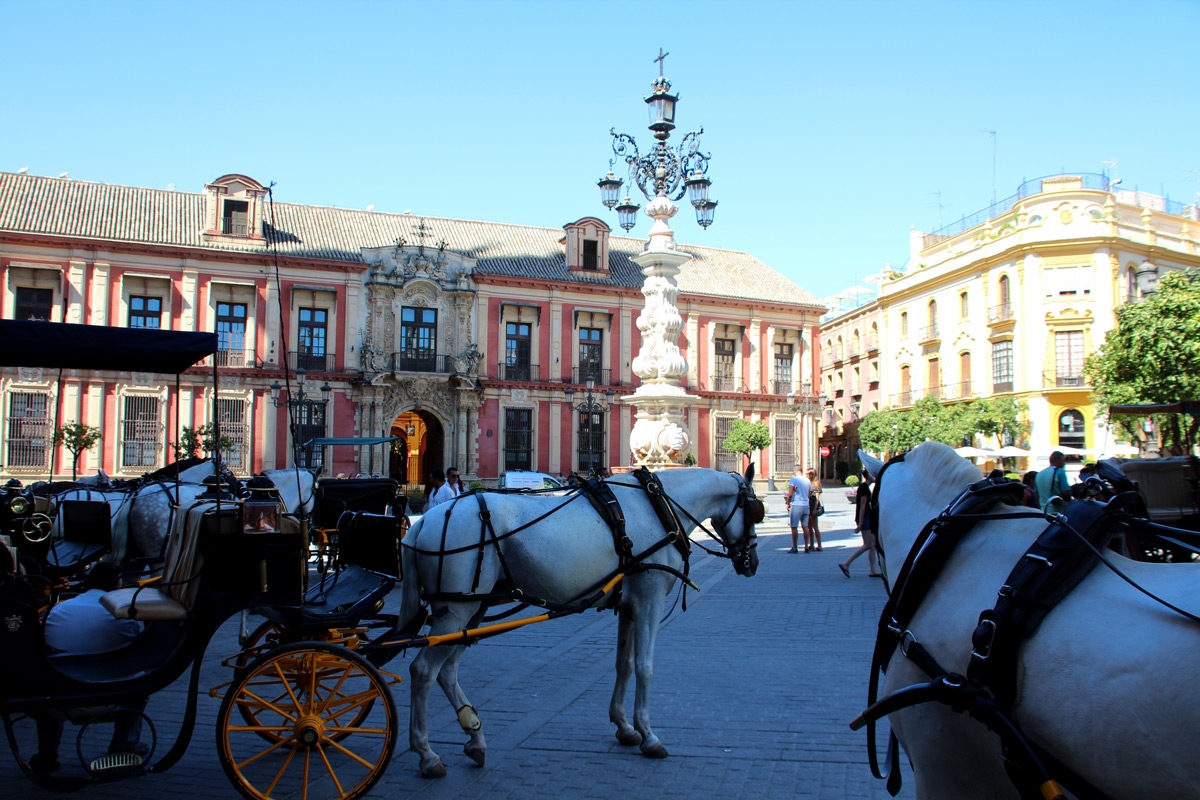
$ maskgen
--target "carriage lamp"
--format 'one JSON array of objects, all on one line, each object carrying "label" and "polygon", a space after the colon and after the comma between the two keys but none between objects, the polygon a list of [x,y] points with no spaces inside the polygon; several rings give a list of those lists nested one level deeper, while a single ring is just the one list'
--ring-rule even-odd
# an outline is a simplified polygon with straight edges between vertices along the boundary
[{"label": "carriage lamp", "polygon": [[[663,63],[667,54],[660,49],[659,57],[653,60],[659,65],[659,76],[652,84],[651,95],[645,98],[649,113],[649,128],[655,140],[648,153],[642,154],[632,136],[611,129],[613,153],[628,164],[630,184],[637,186],[650,203],[646,213],[669,217],[675,213],[673,201],[681,199],[686,192],[696,212],[697,223],[705,229],[712,224],[717,201],[707,198],[711,182],[706,176],[710,155],[699,151],[702,129],[686,134],[677,147],[669,146],[668,141],[675,126],[675,114],[679,95],[672,93],[670,83],[663,75]],[[628,195],[617,205],[623,181],[613,174],[611,169],[597,184],[600,188],[602,204],[607,208],[617,210],[619,225],[627,231],[634,227],[639,206],[633,203]],[[663,213],[664,206],[670,208],[669,213]]]}]

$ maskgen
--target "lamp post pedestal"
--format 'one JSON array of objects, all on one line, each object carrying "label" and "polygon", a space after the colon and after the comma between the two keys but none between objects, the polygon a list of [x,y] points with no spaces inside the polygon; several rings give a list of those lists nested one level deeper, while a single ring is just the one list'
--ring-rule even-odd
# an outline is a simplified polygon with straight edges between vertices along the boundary
[{"label": "lamp post pedestal", "polygon": [[[666,232],[650,242],[659,246],[633,257],[643,272],[645,305],[636,322],[641,335],[641,349],[632,363],[632,370],[641,380],[641,385],[622,401],[637,407],[637,417],[630,435],[630,449],[637,466],[659,467],[683,464],[691,443],[684,415],[685,407],[701,402],[701,398],[689,394],[678,383],[689,367],[676,342],[683,323],[676,304],[678,289],[676,278],[682,265],[692,258],[689,254],[675,250],[673,236],[663,216],[656,216],[656,225],[661,223]],[[669,239],[670,249],[662,246]]]}]

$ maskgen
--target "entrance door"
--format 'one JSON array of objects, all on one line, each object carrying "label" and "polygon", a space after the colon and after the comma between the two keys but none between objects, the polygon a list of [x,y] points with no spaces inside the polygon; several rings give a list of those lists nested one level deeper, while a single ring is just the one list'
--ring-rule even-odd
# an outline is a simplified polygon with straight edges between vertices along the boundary
[{"label": "entrance door", "polygon": [[390,435],[401,437],[401,441],[395,443],[390,460],[390,476],[404,486],[427,486],[432,471],[445,468],[445,434],[443,426],[436,416],[424,411],[410,411],[402,414],[393,422]]}]

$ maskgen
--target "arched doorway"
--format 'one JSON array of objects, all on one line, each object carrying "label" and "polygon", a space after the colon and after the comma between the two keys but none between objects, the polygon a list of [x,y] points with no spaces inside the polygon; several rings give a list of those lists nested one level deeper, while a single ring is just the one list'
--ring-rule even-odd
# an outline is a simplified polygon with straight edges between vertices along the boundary
[{"label": "arched doorway", "polygon": [[393,446],[390,459],[390,476],[402,485],[425,486],[432,471],[444,468],[445,435],[443,426],[436,416],[426,411],[410,411],[400,414],[392,424],[391,435],[401,437]]}]

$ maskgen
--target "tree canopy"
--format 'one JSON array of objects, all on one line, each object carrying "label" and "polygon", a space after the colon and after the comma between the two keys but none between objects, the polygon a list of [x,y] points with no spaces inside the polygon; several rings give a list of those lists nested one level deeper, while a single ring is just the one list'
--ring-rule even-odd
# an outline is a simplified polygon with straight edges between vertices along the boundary
[{"label": "tree canopy", "polygon": [[742,454],[748,457],[755,451],[769,447],[772,441],[768,424],[763,421],[752,422],[742,419],[738,419],[733,422],[729,433],[722,444],[724,451]]},{"label": "tree canopy", "polygon": [[[1116,310],[1116,327],[1107,334],[1104,344],[1085,361],[1084,373],[1093,390],[1092,401],[1103,415],[1111,405],[1170,403],[1200,399],[1200,271],[1169,271],[1160,278],[1156,292],[1138,301],[1125,303]],[[1176,454],[1188,454],[1196,444],[1200,427],[1200,417],[1177,414],[1152,415],[1163,450]],[[1148,437],[1142,426],[1147,414],[1112,414],[1109,419],[1129,438],[1143,441]]]},{"label": "tree canopy", "polygon": [[863,448],[874,453],[897,453],[909,450],[927,440],[938,441],[957,448],[978,434],[995,438],[1001,447],[1007,437],[1017,442],[1028,436],[1028,426],[1023,419],[1028,405],[1023,401],[1019,402],[1010,397],[987,398],[944,406],[935,397],[927,396],[917,401],[911,410],[882,409],[867,414],[859,424],[858,432]]}]

